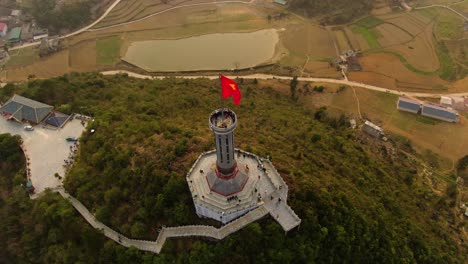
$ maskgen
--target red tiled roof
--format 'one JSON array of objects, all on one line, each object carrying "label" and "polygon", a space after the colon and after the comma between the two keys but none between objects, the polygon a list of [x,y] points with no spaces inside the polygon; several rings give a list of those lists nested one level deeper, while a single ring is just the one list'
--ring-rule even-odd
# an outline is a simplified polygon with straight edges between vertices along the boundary
[{"label": "red tiled roof", "polygon": [[0,31],[4,31],[3,30],[7,25],[4,23],[0,23]]}]

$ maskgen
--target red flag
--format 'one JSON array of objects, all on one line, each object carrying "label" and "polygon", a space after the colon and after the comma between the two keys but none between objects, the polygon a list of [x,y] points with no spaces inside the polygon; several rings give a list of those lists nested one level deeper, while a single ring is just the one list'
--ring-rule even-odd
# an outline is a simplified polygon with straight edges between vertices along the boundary
[{"label": "red flag", "polygon": [[220,75],[222,91],[222,98],[224,99],[231,96],[233,97],[233,101],[235,105],[240,105],[241,95],[238,85],[232,80],[228,78],[223,75]]}]

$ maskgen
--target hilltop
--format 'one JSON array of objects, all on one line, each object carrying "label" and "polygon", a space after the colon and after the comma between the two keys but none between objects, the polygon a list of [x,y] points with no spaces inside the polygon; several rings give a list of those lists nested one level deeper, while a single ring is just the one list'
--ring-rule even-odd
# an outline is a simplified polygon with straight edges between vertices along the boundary
[{"label": "hilltop", "polygon": [[[348,127],[346,116],[332,116],[324,108],[317,111],[305,108],[301,103],[255,81],[239,80],[244,96],[241,107],[233,107],[229,101],[224,103],[237,113],[240,122],[236,131],[236,146],[269,157],[290,186],[290,205],[303,220],[300,229],[285,235],[275,220],[267,218],[246,228],[218,243],[195,239],[170,240],[160,256],[122,248],[91,229],[66,201],[54,194],[47,194],[38,200],[30,201],[17,183],[1,180],[1,193],[6,193],[0,203],[0,229],[7,246],[1,246],[0,256],[6,256],[14,262],[55,262],[122,263],[137,262],[158,263],[172,261],[203,263],[223,260],[228,263],[249,262],[263,263],[314,262],[390,263],[395,262],[463,263],[467,250],[459,234],[465,223],[454,214],[458,194],[454,176],[436,172],[434,176],[446,183],[447,190],[434,192],[420,172],[424,168],[415,157],[420,157],[408,141],[396,140],[389,145],[383,145]],[[95,73],[73,74],[47,80],[34,80],[26,84],[10,85],[0,90],[1,101],[14,92],[53,105],[63,112],[84,112],[95,119],[87,128],[96,130],[94,134],[86,134],[80,139],[81,147],[75,164],[66,177],[65,188],[91,210],[99,220],[122,233],[138,239],[156,239],[158,227],[200,223],[215,224],[196,217],[184,175],[200,153],[215,147],[206,122],[208,114],[220,105],[218,82],[204,79],[190,81],[170,78],[162,80],[136,80],[123,75],[107,77]],[[1,165],[0,176],[4,179],[19,171],[17,179],[24,175],[20,168]],[[17,148],[6,154],[8,164],[24,164]],[[18,143],[15,138],[5,137],[10,141]]]}]

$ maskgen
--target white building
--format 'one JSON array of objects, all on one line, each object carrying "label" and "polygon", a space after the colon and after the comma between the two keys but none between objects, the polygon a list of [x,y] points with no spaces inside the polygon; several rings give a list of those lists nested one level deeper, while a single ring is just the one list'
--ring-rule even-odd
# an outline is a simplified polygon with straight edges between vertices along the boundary
[{"label": "white building", "polygon": [[366,120],[364,126],[363,125],[363,130],[370,135],[377,138],[384,135],[384,130],[378,126],[369,121]]},{"label": "white building", "polygon": [[0,37],[2,37],[6,36],[8,29],[7,25],[4,23],[0,23]]},{"label": "white building", "polygon": [[452,105],[452,98],[446,96],[442,96],[441,95],[440,102],[441,105],[451,107]]}]

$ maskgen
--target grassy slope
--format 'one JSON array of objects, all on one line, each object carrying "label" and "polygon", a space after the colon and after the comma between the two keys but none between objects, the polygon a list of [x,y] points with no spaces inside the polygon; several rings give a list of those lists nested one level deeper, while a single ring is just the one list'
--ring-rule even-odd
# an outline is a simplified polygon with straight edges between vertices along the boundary
[{"label": "grassy slope", "polygon": [[27,65],[32,63],[39,59],[39,57],[37,49],[35,49],[31,47],[32,48],[26,48],[18,50],[12,51],[10,52],[10,56],[11,56],[6,65],[7,66],[18,66]]},{"label": "grassy slope", "polygon": [[[434,194],[415,173],[419,169],[417,164],[401,153],[392,161],[382,152],[374,152],[337,120],[315,121],[312,113],[270,89],[257,89],[255,84],[241,84],[244,94],[242,106],[234,108],[240,121],[236,134],[236,146],[264,156],[270,155],[275,165],[291,187],[290,204],[303,220],[300,230],[286,237],[277,224],[270,219],[252,225],[220,243],[210,244],[198,241],[190,246],[187,240],[170,241],[161,260],[167,257],[203,262],[227,259],[233,261],[279,262],[298,261],[339,262],[343,261],[380,263],[413,261],[424,262],[453,262],[466,251],[458,251],[446,227],[450,214],[447,210],[452,197],[440,197]],[[220,105],[217,82],[204,80],[191,81],[166,79],[161,81],[136,80],[121,76],[106,78],[93,74],[85,74],[44,82],[39,80],[29,84],[29,89],[17,88],[17,92],[33,97],[42,89],[48,89],[53,99],[49,103],[69,105],[73,111],[79,111],[79,106],[86,106],[97,120],[91,125],[98,133],[82,138],[82,150],[77,162],[67,179],[66,188],[80,199],[105,223],[132,237],[156,239],[156,226],[203,223],[194,213],[189,192],[183,176],[201,152],[213,148],[212,136],[206,125],[207,114]],[[188,247],[193,250],[180,253],[180,249]]]},{"label": "grassy slope", "polygon": [[119,35],[106,38],[96,40],[97,59],[97,63],[103,65],[112,65],[116,63],[120,58],[120,51],[121,43]]}]

